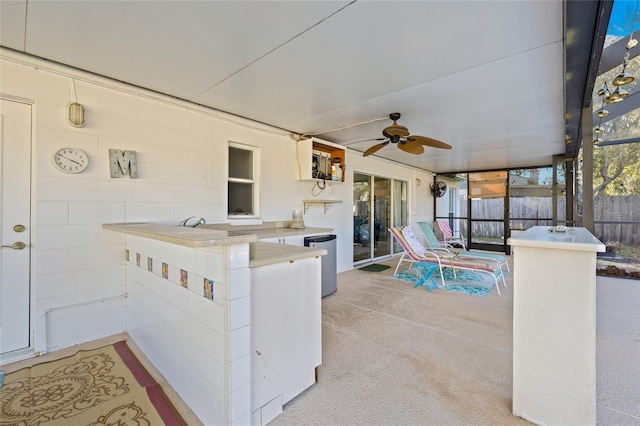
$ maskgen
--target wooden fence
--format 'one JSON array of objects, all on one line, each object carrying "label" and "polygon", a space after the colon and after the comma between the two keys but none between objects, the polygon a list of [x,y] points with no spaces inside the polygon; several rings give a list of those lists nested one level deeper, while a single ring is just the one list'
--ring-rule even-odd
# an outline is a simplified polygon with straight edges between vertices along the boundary
[{"label": "wooden fence", "polygon": [[[640,246],[640,196],[611,196],[594,200],[594,235],[603,242],[610,240],[618,241],[624,245],[635,246]],[[519,197],[510,199],[510,229],[527,229],[533,226],[552,226],[552,201],[550,197]],[[502,219],[503,205],[501,200],[491,199],[485,199],[474,202],[474,218],[491,219]],[[474,222],[473,234],[490,238],[503,238],[503,222]],[[558,201],[558,219],[566,218],[566,201],[561,197]],[[463,235],[467,235],[467,225],[466,220],[454,220],[454,229],[460,229]],[[466,216],[466,201],[461,206],[460,216]]]},{"label": "wooden fence", "polygon": [[604,242],[611,240],[618,241],[624,245],[633,246],[640,246],[640,196],[607,196],[594,200],[594,222],[595,220],[594,235]]}]

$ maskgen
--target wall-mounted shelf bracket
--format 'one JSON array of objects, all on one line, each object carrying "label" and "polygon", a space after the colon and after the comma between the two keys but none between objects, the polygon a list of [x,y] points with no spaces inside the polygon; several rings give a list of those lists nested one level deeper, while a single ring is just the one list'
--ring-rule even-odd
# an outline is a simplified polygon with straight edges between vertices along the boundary
[{"label": "wall-mounted shelf bracket", "polygon": [[306,214],[309,208],[314,204],[322,204],[324,208],[324,213],[325,215],[330,208],[332,204],[341,203],[343,202],[340,200],[334,200],[312,199],[310,200],[303,200],[304,206],[304,210],[305,214]]}]

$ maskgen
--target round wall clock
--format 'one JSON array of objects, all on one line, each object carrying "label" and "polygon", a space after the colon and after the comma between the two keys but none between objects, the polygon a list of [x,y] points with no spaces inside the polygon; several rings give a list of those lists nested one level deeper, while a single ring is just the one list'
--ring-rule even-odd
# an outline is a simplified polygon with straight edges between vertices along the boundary
[{"label": "round wall clock", "polygon": [[82,150],[74,148],[61,148],[54,154],[53,161],[54,165],[61,171],[67,173],[79,173],[83,171],[87,168],[89,162],[86,154]]}]

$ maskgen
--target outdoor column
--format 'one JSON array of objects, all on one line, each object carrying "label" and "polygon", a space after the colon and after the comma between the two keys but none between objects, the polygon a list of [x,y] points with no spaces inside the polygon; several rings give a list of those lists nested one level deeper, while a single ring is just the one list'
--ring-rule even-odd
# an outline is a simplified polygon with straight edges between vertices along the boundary
[{"label": "outdoor column", "polygon": [[564,232],[550,232],[549,226],[538,226],[529,229],[508,240],[508,244],[517,248],[514,255],[513,371],[513,414],[537,424],[578,424],[583,425],[596,424],[596,389],[595,368],[596,364],[595,293],[596,271],[596,252],[605,251],[605,247],[586,228],[569,228]]},{"label": "outdoor column", "polygon": [[593,178],[593,146],[592,142],[593,134],[593,113],[591,108],[582,108],[582,130],[583,164],[582,168],[584,172],[582,175],[582,220],[580,224],[592,232],[594,229],[594,217]]}]

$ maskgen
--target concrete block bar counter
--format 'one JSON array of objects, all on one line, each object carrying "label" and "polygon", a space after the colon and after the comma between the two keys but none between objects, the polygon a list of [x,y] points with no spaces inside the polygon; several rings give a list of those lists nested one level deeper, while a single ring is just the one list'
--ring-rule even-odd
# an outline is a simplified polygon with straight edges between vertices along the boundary
[{"label": "concrete block bar counter", "polygon": [[606,247],[585,228],[535,226],[507,240],[509,244],[517,248],[514,254],[513,374],[513,414],[537,424],[550,425],[583,425],[596,424],[596,339],[595,316],[596,252],[604,251]]},{"label": "concrete block bar counter", "polygon": [[258,241],[255,232],[230,232],[217,230],[152,224],[107,224],[102,228],[126,234],[127,314],[127,330],[134,341],[204,424],[247,425],[264,425],[280,414],[284,404],[315,383],[315,369],[322,363],[320,258],[327,250]]}]

